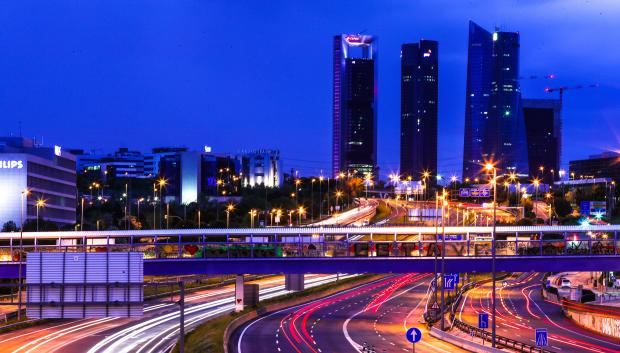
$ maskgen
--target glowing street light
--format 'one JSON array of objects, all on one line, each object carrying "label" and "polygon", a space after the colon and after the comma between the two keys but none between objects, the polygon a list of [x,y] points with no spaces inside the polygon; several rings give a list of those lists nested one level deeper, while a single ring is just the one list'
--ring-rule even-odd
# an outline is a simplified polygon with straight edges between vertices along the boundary
[{"label": "glowing street light", "polygon": [[232,204],[228,204],[225,211],[226,213],[226,228],[229,228],[230,213],[234,210],[234,205]]},{"label": "glowing street light", "polygon": [[488,172],[493,172],[493,212],[492,245],[492,313],[492,346],[495,347],[496,345],[496,223],[497,201],[497,169],[493,163],[486,163],[485,168]]},{"label": "glowing street light", "polygon": [[39,229],[39,209],[46,206],[46,200],[42,199],[38,199],[36,202],[36,230],[38,233]]}]

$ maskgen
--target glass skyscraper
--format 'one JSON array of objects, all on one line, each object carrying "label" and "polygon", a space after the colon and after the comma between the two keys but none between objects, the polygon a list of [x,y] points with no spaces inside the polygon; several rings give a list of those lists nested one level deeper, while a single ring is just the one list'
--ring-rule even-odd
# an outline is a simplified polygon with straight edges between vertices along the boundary
[{"label": "glass skyscraper", "polygon": [[376,78],[377,42],[375,37],[369,35],[343,34],[334,36],[333,43],[333,135],[332,158],[332,175],[336,176],[341,172],[363,175],[367,173],[375,174],[377,170],[377,101]]},{"label": "glass skyscraper", "polygon": [[438,42],[429,40],[422,40],[418,43],[403,44],[401,48],[401,125],[400,148],[400,174],[406,177],[410,176],[414,179],[420,179],[424,172],[430,172],[434,177],[437,173],[437,145],[438,123],[437,107],[438,101]]},{"label": "glass skyscraper", "polygon": [[528,170],[528,161],[524,119],[521,104],[521,93],[519,81],[519,33],[498,31],[490,33],[475,23],[470,21],[469,28],[468,59],[463,167],[463,178],[474,178],[482,173],[482,167],[485,162],[494,162],[501,174],[509,173],[526,174]]},{"label": "glass skyscraper", "polygon": [[559,176],[561,152],[561,120],[560,116],[561,108],[560,100],[550,99],[523,99],[523,109],[526,129],[529,165],[529,175],[543,180],[544,183],[550,184],[554,181],[559,180]]}]

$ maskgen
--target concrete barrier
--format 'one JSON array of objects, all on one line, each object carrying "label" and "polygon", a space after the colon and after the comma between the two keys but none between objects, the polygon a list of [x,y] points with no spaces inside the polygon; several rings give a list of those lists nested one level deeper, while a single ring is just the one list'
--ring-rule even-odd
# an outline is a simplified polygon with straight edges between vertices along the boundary
[{"label": "concrete barrier", "polygon": [[480,353],[488,353],[501,352],[506,353],[502,350],[488,346],[484,346],[475,342],[473,342],[465,338],[446,332],[442,331],[438,328],[432,327],[430,331],[430,335],[441,340],[452,344],[458,347],[462,348],[471,352]]}]

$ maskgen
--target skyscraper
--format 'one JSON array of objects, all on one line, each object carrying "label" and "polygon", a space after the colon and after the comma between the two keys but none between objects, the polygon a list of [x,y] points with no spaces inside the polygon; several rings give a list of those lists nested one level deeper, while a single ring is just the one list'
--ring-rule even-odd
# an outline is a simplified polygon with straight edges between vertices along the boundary
[{"label": "skyscraper", "polygon": [[561,106],[559,100],[551,99],[523,99],[523,111],[525,122],[527,140],[529,167],[529,175],[532,177],[537,177],[549,184],[556,180],[559,180],[559,175],[561,152],[561,121],[560,114]]},{"label": "skyscraper", "polygon": [[498,31],[490,33],[470,20],[469,29],[468,60],[463,168],[463,178],[478,176],[481,172],[483,163],[490,161],[494,162],[501,173],[512,173],[524,174],[528,172],[527,150],[524,119],[521,107],[521,94],[519,80],[519,33]]},{"label": "skyscraper", "polygon": [[332,158],[332,175],[335,176],[341,172],[363,175],[367,173],[376,173],[377,163],[377,112],[376,77],[377,43],[376,38],[369,35],[343,34],[334,36],[333,43],[333,135]]},{"label": "skyscraper", "polygon": [[437,141],[438,119],[437,111],[438,97],[438,42],[422,39],[419,43],[403,44],[401,48],[401,125],[400,148],[400,173],[405,176],[410,176],[417,180],[426,171],[433,175],[437,175]]}]

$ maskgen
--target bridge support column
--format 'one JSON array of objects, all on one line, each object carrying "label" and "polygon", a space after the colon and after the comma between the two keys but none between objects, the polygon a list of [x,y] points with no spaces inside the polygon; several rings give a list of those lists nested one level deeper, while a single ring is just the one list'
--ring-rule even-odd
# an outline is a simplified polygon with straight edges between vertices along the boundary
[{"label": "bridge support column", "polygon": [[236,276],[235,287],[235,312],[239,312],[243,310],[244,308],[244,278],[243,274],[239,274]]},{"label": "bridge support column", "polygon": [[304,274],[285,274],[285,288],[286,290],[295,291],[303,291],[305,287],[304,278]]}]

